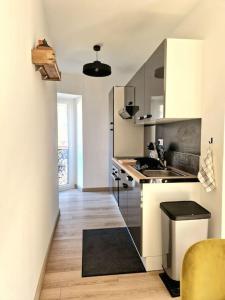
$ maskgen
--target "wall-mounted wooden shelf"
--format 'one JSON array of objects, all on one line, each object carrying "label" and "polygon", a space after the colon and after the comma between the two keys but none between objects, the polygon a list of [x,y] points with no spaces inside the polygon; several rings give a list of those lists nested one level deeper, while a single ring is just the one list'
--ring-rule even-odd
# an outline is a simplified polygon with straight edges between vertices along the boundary
[{"label": "wall-mounted wooden shelf", "polygon": [[41,75],[42,79],[42,80],[59,81],[61,80],[61,73],[58,68],[57,64],[54,50],[47,44],[46,40],[39,40],[38,42],[38,46],[33,49],[32,50],[32,62],[35,66],[37,71],[39,71]]}]

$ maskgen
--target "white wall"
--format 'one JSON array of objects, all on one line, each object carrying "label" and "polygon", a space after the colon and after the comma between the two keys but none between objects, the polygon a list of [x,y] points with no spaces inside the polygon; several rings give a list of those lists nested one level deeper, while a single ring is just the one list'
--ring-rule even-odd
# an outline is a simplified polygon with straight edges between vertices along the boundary
[{"label": "white wall", "polygon": [[[224,115],[225,93],[224,85],[225,81],[225,1],[221,0],[202,0],[199,4],[183,21],[170,36],[180,38],[197,38],[204,40],[204,55],[203,59],[204,69],[203,97],[204,101],[203,105],[202,128],[202,141],[201,145],[202,155],[206,153],[209,138],[214,137],[214,143],[213,148],[217,189],[210,193],[206,193],[202,188],[201,196],[203,205],[211,211],[212,215],[212,219],[210,223],[210,237],[220,237],[222,230],[221,226],[222,222],[222,218],[221,214],[222,210],[223,200],[225,189],[222,193],[224,183],[223,178],[224,143]],[[223,231],[223,237],[225,237],[225,228]],[[225,213],[222,217],[225,218]]]},{"label": "white wall", "polygon": [[108,101],[108,94],[113,85],[121,85],[126,82],[122,76],[117,76],[117,74],[104,78],[94,78],[86,76],[81,74],[63,74],[62,81],[58,83],[57,88],[58,92],[63,93],[69,93],[82,95],[83,123],[83,159],[84,161],[83,188],[98,187],[108,187],[108,138],[109,130]]},{"label": "white wall", "polygon": [[1,38],[0,59],[0,135],[1,139],[0,156],[0,180],[1,184],[0,195],[0,234],[1,238],[0,249],[0,298],[6,300],[33,300],[45,255],[58,211],[56,165],[57,167],[56,142],[56,92],[54,83],[42,81],[38,72],[36,72],[31,62],[31,50],[38,38],[47,37],[45,25],[43,20],[42,1],[38,0],[12,0],[10,1],[2,1],[0,7],[0,34]]}]

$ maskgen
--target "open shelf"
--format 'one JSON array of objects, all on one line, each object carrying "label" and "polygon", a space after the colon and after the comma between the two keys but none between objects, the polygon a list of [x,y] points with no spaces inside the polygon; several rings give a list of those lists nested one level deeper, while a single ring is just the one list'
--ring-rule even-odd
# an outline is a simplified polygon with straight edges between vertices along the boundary
[{"label": "open shelf", "polygon": [[61,79],[61,73],[57,65],[55,53],[53,48],[52,48],[47,44],[46,40],[39,40],[38,45],[38,46],[33,49],[32,50],[32,62],[35,66],[37,71],[39,71],[43,80],[56,81],[60,81]]}]

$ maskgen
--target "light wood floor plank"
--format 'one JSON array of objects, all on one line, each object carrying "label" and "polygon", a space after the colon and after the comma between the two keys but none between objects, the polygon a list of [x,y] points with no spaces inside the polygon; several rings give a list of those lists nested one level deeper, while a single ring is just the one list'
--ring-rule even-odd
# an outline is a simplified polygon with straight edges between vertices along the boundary
[{"label": "light wood floor plank", "polygon": [[132,274],[90,277],[81,278],[82,258],[82,230],[87,229],[102,228],[123,227],[125,225],[117,206],[114,200],[110,194],[105,192],[91,193],[83,193],[76,190],[72,190],[60,193],[60,207],[61,215],[54,237],[49,256],[45,275],[40,300],[73,300],[77,299],[102,300],[170,300],[171,298],[160,280],[157,272],[153,272]]}]

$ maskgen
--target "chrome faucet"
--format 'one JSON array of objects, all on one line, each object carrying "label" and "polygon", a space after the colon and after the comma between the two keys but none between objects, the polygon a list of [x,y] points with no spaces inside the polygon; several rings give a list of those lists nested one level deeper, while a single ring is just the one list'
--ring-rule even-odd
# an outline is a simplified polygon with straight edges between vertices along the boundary
[{"label": "chrome faucet", "polygon": [[159,161],[162,167],[166,170],[167,168],[167,162],[168,161],[159,159]]}]

